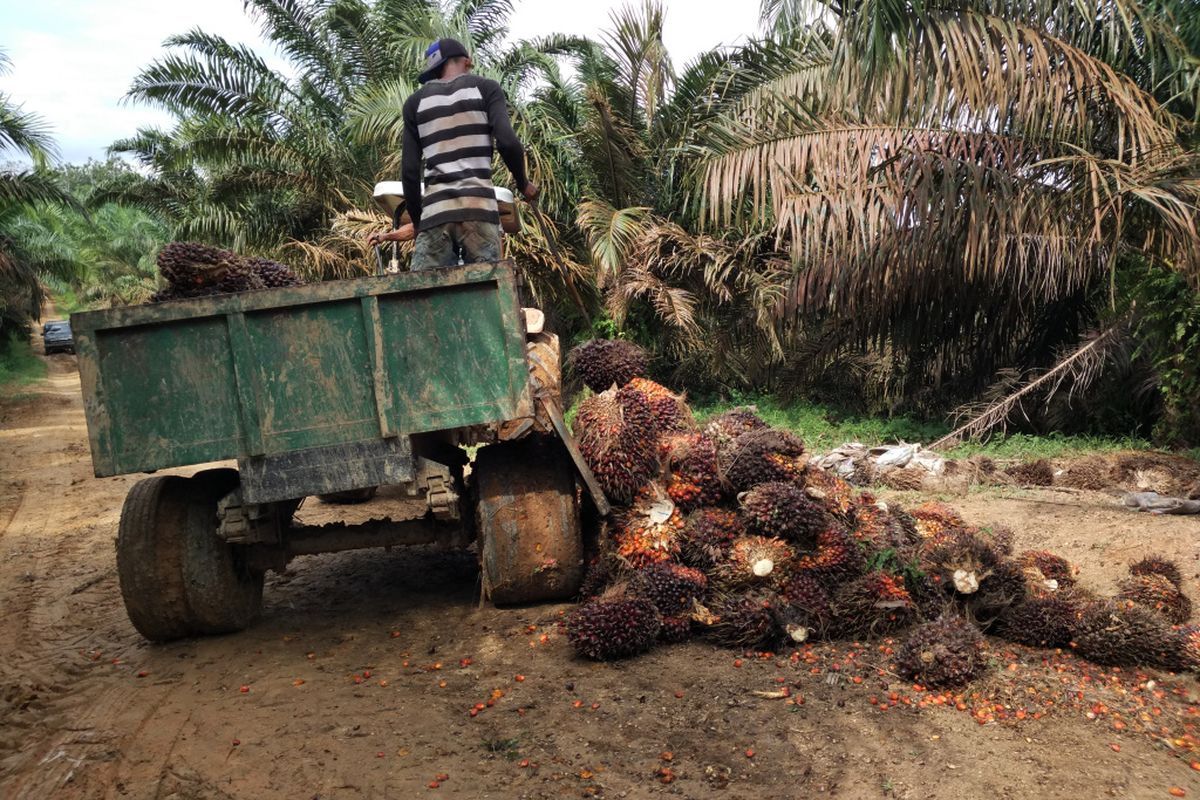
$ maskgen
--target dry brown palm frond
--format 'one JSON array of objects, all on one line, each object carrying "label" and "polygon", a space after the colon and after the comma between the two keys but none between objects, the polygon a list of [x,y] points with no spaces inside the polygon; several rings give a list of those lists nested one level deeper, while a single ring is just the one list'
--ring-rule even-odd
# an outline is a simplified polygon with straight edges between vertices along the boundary
[{"label": "dry brown palm frond", "polygon": [[1126,315],[1059,360],[1055,366],[1018,388],[1012,372],[1004,377],[1013,388],[1000,399],[986,404],[982,407],[970,406],[961,411],[969,419],[945,436],[929,445],[929,449],[935,450],[954,445],[966,439],[977,439],[997,427],[1002,427],[1023,401],[1035,393],[1041,394],[1046,403],[1069,381],[1069,393],[1085,390],[1102,372],[1107,356],[1107,350],[1128,327],[1129,319]]},{"label": "dry brown palm frond", "polygon": [[[291,240],[280,248],[282,256],[291,261],[300,258],[297,270],[306,281],[313,281],[342,279],[375,274],[377,266],[373,249],[367,246],[367,236],[370,232],[389,229],[391,222],[378,212],[363,210],[351,210],[335,216],[328,233],[313,241]],[[401,262],[406,262],[411,255],[412,243],[400,243]]]}]

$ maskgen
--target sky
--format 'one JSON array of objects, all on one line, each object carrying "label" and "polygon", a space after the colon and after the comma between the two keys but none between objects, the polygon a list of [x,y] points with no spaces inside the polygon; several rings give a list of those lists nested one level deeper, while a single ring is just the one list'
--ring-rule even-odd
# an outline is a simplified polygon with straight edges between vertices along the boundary
[{"label": "sky", "polygon": [[[81,0],[0,0],[0,46],[13,62],[11,72],[0,76],[0,91],[50,125],[62,161],[74,163],[105,158],[105,148],[116,139],[132,135],[139,127],[171,124],[165,112],[122,100],[138,71],[164,52],[163,40],[196,27],[259,48],[273,65],[283,63],[259,36],[257,26],[244,12],[242,0],[106,0],[98,3]],[[756,32],[758,3],[709,0],[668,0],[664,40],[678,68],[701,52],[716,46],[737,44]],[[527,39],[554,32],[596,36],[607,26],[610,12],[624,4],[621,0],[516,0],[516,9],[510,21],[510,36]]]}]

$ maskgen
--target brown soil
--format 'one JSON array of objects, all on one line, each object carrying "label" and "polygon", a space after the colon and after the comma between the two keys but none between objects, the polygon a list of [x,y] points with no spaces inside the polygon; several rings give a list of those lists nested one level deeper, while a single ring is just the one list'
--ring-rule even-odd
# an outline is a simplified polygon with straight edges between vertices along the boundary
[{"label": "brown soil", "polygon": [[[793,798],[806,796],[949,798],[1167,797],[1172,785],[1200,798],[1200,777],[1183,734],[1199,709],[1193,677],[1095,671],[1071,658],[993,644],[993,672],[979,686],[1008,705],[988,725],[892,678],[884,643],[810,647],[797,657],[745,657],[701,643],[665,647],[630,662],[600,666],[575,659],[556,626],[566,605],[512,610],[481,609],[472,555],[434,550],[367,551],[298,560],[285,575],[269,577],[263,620],[243,634],[153,646],[140,639],[126,620],[116,581],[113,544],[121,502],[138,477],[92,478],[74,359],[52,358],[51,376],[21,399],[0,404],[0,796],[7,798],[337,798],[439,796],[472,798],[649,797]],[[1003,489],[946,497],[974,522],[998,522],[1014,528],[1019,548],[1050,548],[1076,561],[1089,588],[1111,591],[1126,562],[1153,551],[1180,559],[1195,597],[1200,519],[1132,514],[1101,492]],[[384,495],[367,505],[345,508],[310,503],[299,513],[306,519],[384,515],[397,501]],[[1024,720],[1023,698],[1053,693],[1068,700]],[[1150,702],[1117,726],[1121,698]],[[790,697],[773,700],[753,693],[788,686]],[[890,495],[906,505],[926,497],[910,491]]]}]

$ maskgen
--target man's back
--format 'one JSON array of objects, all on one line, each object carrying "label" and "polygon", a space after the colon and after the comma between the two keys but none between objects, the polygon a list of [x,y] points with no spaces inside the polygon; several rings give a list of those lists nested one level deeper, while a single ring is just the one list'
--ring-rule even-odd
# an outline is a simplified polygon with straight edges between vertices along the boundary
[{"label": "man's back", "polygon": [[404,106],[405,125],[415,131],[421,157],[424,162],[424,190],[421,202],[420,227],[427,228],[450,222],[478,221],[500,224],[491,175],[491,165],[494,148],[494,105],[498,104],[507,128],[507,111],[502,90],[495,81],[472,74],[463,74],[449,80],[431,80],[412,95]]}]

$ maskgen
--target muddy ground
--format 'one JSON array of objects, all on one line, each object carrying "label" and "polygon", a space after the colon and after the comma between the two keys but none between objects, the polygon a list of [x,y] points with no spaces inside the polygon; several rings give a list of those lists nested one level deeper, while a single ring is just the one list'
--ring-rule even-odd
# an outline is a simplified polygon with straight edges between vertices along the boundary
[{"label": "muddy ground", "polygon": [[[140,638],[125,618],[115,575],[114,543],[120,506],[137,476],[93,479],[73,356],[57,356],[47,380],[0,404],[0,798],[712,797],[749,799],[810,797],[987,798],[1169,797],[1172,789],[1200,798],[1193,725],[1200,711],[1194,677],[1093,668],[1070,656],[991,643],[992,674],[972,690],[952,697],[919,691],[892,676],[887,643],[824,645],[767,657],[740,654],[698,643],[662,648],[625,664],[597,665],[575,659],[556,625],[567,605],[503,611],[479,607],[477,574],[471,554],[431,550],[357,552],[296,560],[286,575],[269,577],[263,619],[246,633],[152,647]],[[1109,590],[1128,561],[1154,550],[1182,561],[1195,597],[1200,519],[1133,514],[1102,492],[1003,488],[948,498],[972,521],[1005,523],[1016,531],[1019,547],[1052,547],[1080,564],[1084,585]],[[330,510],[314,504],[299,513],[310,520]],[[382,516],[391,501],[384,496],[369,513]],[[910,504],[922,496],[907,492],[892,498]]]}]

